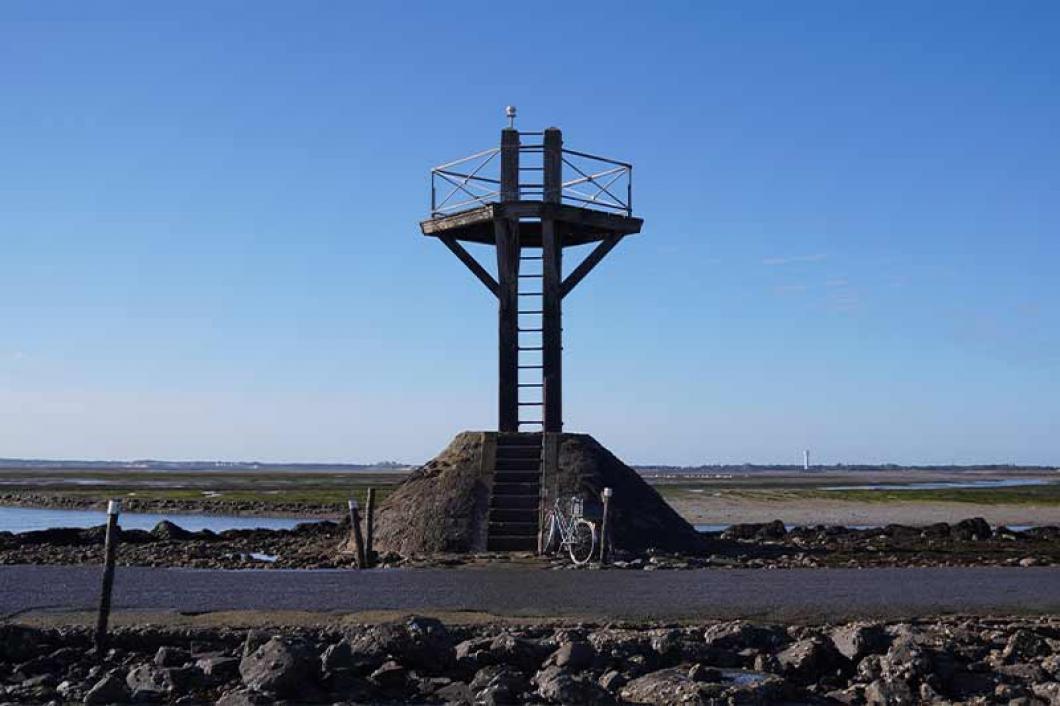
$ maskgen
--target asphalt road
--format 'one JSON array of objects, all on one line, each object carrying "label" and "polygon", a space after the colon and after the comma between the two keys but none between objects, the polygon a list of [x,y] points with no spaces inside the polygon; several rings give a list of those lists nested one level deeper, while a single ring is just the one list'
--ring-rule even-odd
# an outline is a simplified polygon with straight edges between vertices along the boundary
[{"label": "asphalt road", "polygon": [[[260,570],[238,571],[120,567],[116,573],[114,609],[157,610],[193,613],[229,610],[289,610],[353,612],[387,610],[418,612],[470,610],[511,617],[554,616],[633,620],[753,617],[763,619],[840,619],[858,617],[905,618],[945,613],[1060,613],[1060,568],[930,568],[637,571],[555,571],[513,568],[496,569],[318,570]],[[100,569],[80,566],[0,566],[0,611],[6,616],[36,610],[94,610],[98,600]]]}]

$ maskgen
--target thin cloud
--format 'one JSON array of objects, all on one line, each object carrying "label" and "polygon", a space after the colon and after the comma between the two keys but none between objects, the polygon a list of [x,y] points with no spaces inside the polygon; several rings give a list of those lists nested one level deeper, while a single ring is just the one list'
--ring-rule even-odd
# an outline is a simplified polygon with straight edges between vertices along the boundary
[{"label": "thin cloud", "polygon": [[775,257],[765,258],[761,261],[763,265],[774,266],[801,263],[817,262],[825,260],[828,257],[826,253],[811,254],[781,257]]}]

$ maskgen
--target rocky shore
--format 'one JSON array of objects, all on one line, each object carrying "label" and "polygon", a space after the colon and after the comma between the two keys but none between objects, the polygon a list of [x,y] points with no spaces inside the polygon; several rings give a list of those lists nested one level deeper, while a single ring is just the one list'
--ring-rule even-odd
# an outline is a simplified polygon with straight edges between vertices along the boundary
[{"label": "rocky shore", "polygon": [[[222,497],[199,499],[140,498],[122,495],[123,510],[127,512],[163,514],[200,514],[225,516],[319,518],[335,518],[343,515],[346,508],[330,504],[310,503],[306,502],[229,500]],[[27,492],[9,493],[0,493],[0,506],[71,510],[98,510],[102,514],[107,509],[107,497],[70,495],[65,493]]]},{"label": "rocky shore", "polygon": [[861,704],[880,706],[911,704],[1005,704],[1009,706],[1060,705],[1060,619],[949,618],[932,622],[785,626],[732,621],[676,626],[653,625],[447,626],[431,618],[413,617],[403,622],[328,629],[287,629],[244,631],[219,628],[173,629],[148,626],[115,630],[102,654],[92,649],[88,630],[76,627],[43,629],[9,624],[0,627],[0,700],[9,703],[159,703],[234,706],[277,703],[364,704],[391,703],[434,704]]},{"label": "rocky shore", "polygon": [[[704,533],[704,551],[694,554],[673,554],[649,550],[637,553],[615,551],[608,569],[651,570],[710,568],[874,567],[879,566],[1041,566],[1060,564],[1060,527],[1040,527],[1018,532],[1003,528],[993,528],[981,519],[968,519],[952,525],[942,523],[923,527],[892,526],[860,530],[831,526],[801,527],[787,530],[782,522],[736,525],[721,533]],[[121,535],[117,563],[125,565],[207,568],[338,568],[354,566],[353,554],[336,550],[350,535],[348,522],[304,522],[289,530],[236,530],[191,532],[165,520],[151,530],[124,530]],[[16,534],[0,532],[0,564],[98,564],[102,561],[104,528],[100,526],[87,529],[53,529]],[[470,553],[404,557],[390,551],[377,557],[376,566],[472,566],[515,561],[540,568],[569,569],[573,566],[563,555],[546,559],[527,554]]]}]

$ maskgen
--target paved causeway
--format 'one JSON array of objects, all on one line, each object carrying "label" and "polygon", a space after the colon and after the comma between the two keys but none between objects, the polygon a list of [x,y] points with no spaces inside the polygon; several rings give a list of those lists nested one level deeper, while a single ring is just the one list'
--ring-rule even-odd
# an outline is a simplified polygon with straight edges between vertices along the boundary
[{"label": "paved causeway", "polygon": [[[333,570],[259,570],[237,571],[119,567],[116,574],[114,609],[202,612],[229,610],[290,610],[354,612],[375,610],[420,611],[481,611],[504,616],[560,616],[635,620],[750,617],[765,619],[839,619],[851,617],[901,618],[948,613],[1060,613],[1060,568],[929,568],[641,571],[556,571],[514,568],[481,569]],[[93,610],[98,602],[99,568],[79,566],[0,566],[0,610],[5,616],[32,610]]]}]

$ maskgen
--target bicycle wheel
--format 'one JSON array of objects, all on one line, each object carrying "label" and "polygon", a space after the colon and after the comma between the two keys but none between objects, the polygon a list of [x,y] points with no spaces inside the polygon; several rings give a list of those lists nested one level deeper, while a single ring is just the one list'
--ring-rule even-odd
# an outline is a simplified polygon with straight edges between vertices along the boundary
[{"label": "bicycle wheel", "polygon": [[555,514],[550,512],[547,517],[546,523],[548,528],[545,541],[543,547],[543,552],[549,554],[554,552],[559,549],[560,537],[560,530],[558,520]]},{"label": "bicycle wheel", "polygon": [[580,519],[576,523],[573,529],[573,540],[569,548],[570,555],[573,561],[577,565],[582,565],[588,562],[592,558],[596,543],[596,532],[594,524],[584,519]]}]

